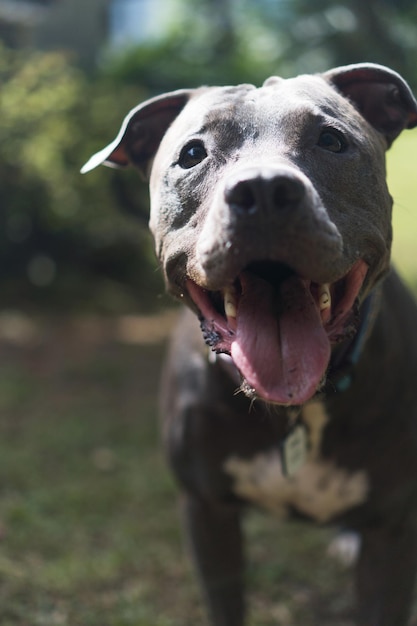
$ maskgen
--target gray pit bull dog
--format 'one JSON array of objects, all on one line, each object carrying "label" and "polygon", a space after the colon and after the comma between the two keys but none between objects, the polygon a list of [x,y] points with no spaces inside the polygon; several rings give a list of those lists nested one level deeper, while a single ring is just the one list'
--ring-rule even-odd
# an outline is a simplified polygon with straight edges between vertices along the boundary
[{"label": "gray pit bull dog", "polygon": [[364,626],[401,626],[407,624],[415,579],[417,551],[417,309],[409,293],[390,266],[392,200],[385,181],[385,152],[403,129],[417,126],[417,104],[406,82],[395,72],[379,65],[361,64],[337,68],[319,75],[304,75],[291,79],[269,78],[260,89],[247,85],[180,90],[148,101],[129,112],[115,141],[91,158],[82,171],[87,171],[102,163],[113,166],[135,165],[150,181],[151,205],[150,224],[168,291],[187,305],[173,338],[163,379],[164,436],[171,464],[182,486],[186,526],[214,626],[243,626],[244,616],[241,516],[249,502],[280,515],[294,515],[320,523],[335,522],[360,534],[361,546],[356,568],[357,624]]}]

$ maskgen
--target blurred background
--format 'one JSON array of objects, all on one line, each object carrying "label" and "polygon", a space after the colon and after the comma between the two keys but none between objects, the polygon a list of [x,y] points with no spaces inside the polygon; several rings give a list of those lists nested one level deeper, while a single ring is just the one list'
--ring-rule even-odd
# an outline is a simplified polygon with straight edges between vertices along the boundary
[{"label": "blurred background", "polygon": [[[144,99],[164,91],[203,84],[260,83],[268,76],[321,71],[337,65],[366,61],[386,64],[402,74],[416,92],[417,86],[417,3],[412,0],[354,0],[337,3],[325,0],[0,0],[0,370],[0,620],[2,625],[195,626],[205,622],[178,528],[175,490],[159,449],[155,398],[164,343],[175,313],[165,295],[147,228],[148,191],[135,172],[101,168],[84,177],[78,171],[85,161],[114,137],[126,112]],[[255,516],[248,520],[248,531],[254,540],[248,577],[254,594],[250,625],[350,625],[349,602],[350,590],[344,569],[323,559],[328,538],[284,529],[279,537],[274,523]],[[416,130],[400,137],[388,154],[388,175],[395,202],[394,262],[413,289],[417,289],[416,235],[417,229]],[[310,564],[321,561],[321,575]],[[282,554],[278,564],[272,553]]]},{"label": "blurred background", "polygon": [[147,191],[134,174],[104,170],[82,178],[78,169],[92,153],[112,140],[126,112],[141,100],[161,92],[187,86],[249,82],[258,84],[271,74],[287,76],[365,60],[386,64],[403,74],[413,87],[417,84],[417,4],[411,0],[355,0],[344,5],[322,0],[146,0],[0,0],[0,68],[1,88],[0,111],[0,221],[0,307],[65,311],[97,311],[106,313],[154,310],[161,287],[147,230]]}]

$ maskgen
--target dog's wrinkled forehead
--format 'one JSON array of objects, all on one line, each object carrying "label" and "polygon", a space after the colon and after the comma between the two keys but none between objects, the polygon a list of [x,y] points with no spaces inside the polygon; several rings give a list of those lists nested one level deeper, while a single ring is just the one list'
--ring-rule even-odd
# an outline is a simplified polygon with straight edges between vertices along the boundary
[{"label": "dog's wrinkled forehead", "polygon": [[176,138],[185,138],[198,135],[211,135],[220,143],[248,141],[252,138],[258,139],[260,134],[267,136],[272,133],[276,136],[283,127],[301,132],[305,126],[313,121],[323,122],[337,119],[340,124],[349,121],[350,130],[360,132],[363,127],[363,119],[356,112],[351,104],[331,86],[319,77],[306,75],[291,79],[270,78],[260,89],[250,85],[242,85],[235,87],[213,87],[201,90],[193,97],[179,116],[173,128],[168,131],[171,136],[175,134]]},{"label": "dog's wrinkled forehead", "polygon": [[[386,150],[404,129],[417,126],[417,103],[408,85],[401,76],[385,67],[373,64],[357,64],[332,69],[318,76],[304,75],[291,79],[269,78],[259,90],[250,84],[236,87],[206,87],[195,89],[182,89],[154,97],[132,109],[123,121],[117,137],[107,146],[92,156],[82,169],[83,174],[102,164],[114,167],[135,166],[148,179],[154,159],[158,160],[163,152],[172,153],[172,148],[178,145],[179,138],[185,139],[194,133],[208,136],[208,129],[216,137],[238,141],[244,136],[244,141],[261,140],[269,135],[269,139],[280,137],[291,144],[291,131],[298,129],[300,138],[308,139],[304,131],[330,128],[350,136],[355,133],[359,142],[361,136],[377,144],[376,133]],[[339,122],[333,129],[333,121]],[[169,135],[170,141],[163,140]]]},{"label": "dog's wrinkled forehead", "polygon": [[253,115],[257,99],[258,89],[251,85],[240,85],[235,87],[211,87],[198,90],[175,121],[175,133],[179,135],[192,135],[208,133],[215,133],[221,135],[233,128],[239,132],[245,131]]}]

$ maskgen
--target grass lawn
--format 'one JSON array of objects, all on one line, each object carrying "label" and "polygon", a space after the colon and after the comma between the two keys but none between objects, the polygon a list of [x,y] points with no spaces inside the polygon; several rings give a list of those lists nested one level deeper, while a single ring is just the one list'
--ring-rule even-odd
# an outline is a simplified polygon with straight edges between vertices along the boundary
[{"label": "grass lawn", "polygon": [[405,278],[417,293],[417,165],[416,161],[417,139],[417,130],[406,132],[400,137],[387,154],[388,179],[390,191],[394,199],[393,223],[394,227],[393,257],[395,264]]},{"label": "grass lawn", "polygon": [[[177,492],[164,463],[158,440],[155,400],[163,343],[143,344],[132,319],[122,333],[118,321],[37,321],[3,316],[3,339],[0,345],[2,372],[0,380],[0,622],[2,626],[197,626],[205,623],[196,586],[191,573],[178,522]],[[276,521],[256,514],[247,519],[250,547],[249,584],[253,591],[253,625],[298,624],[316,626],[318,614],[322,624],[348,624],[336,621],[334,614],[346,608],[347,574],[324,556],[329,536],[328,532],[309,532],[301,525],[286,527],[278,534]],[[147,339],[149,321],[138,321],[138,329]],[[21,333],[12,333],[20,325]]]},{"label": "grass lawn", "polygon": [[[31,319],[18,314],[0,316],[0,554],[0,624],[4,626],[203,626],[206,622],[179,528],[176,491],[160,450],[156,414],[156,391],[168,320]],[[249,566],[248,572],[251,606],[250,626],[351,626],[348,609],[351,592],[350,573],[325,555],[332,532],[312,529],[298,524],[288,526],[254,513],[247,520]],[[414,173],[414,157],[417,139],[410,133],[391,150],[389,172],[395,197],[396,262],[411,284],[417,286],[415,258],[417,223],[417,177]]]}]

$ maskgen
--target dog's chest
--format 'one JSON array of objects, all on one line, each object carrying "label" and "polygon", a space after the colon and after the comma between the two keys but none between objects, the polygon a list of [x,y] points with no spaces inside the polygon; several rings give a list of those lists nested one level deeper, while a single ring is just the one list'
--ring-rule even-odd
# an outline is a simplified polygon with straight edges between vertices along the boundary
[{"label": "dog's chest", "polygon": [[321,402],[312,402],[303,408],[302,419],[308,430],[308,450],[304,463],[292,476],[285,476],[282,470],[282,460],[278,448],[255,456],[250,459],[243,459],[236,456],[228,457],[223,468],[232,478],[234,492],[241,497],[254,503],[281,517],[285,517],[291,508],[320,522],[326,522],[347,510],[366,501],[369,489],[368,477],[364,471],[349,472],[330,461],[320,458],[320,449],[321,435],[328,418]]}]

